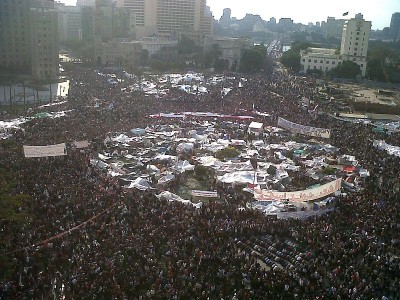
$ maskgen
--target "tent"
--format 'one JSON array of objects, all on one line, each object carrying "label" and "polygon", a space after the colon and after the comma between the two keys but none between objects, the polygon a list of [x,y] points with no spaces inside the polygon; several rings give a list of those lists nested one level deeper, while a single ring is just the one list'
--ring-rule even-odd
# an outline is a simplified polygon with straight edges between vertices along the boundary
[{"label": "tent", "polygon": [[131,183],[127,188],[135,188],[139,190],[144,191],[150,188],[151,188],[150,183],[146,180],[140,177],[138,178],[132,182]]},{"label": "tent", "polygon": [[176,177],[173,174],[169,173],[159,179],[157,184],[164,185],[168,183],[174,179]]}]

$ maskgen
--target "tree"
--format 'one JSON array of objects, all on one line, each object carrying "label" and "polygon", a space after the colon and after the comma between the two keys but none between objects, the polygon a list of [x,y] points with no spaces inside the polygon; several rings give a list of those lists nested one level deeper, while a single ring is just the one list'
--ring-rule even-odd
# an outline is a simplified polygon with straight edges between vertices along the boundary
[{"label": "tree", "polygon": [[180,54],[190,54],[194,52],[196,46],[194,41],[185,35],[182,35],[178,42],[177,47],[179,55]]},{"label": "tree", "polygon": [[335,77],[351,79],[353,79],[361,73],[361,70],[359,65],[352,61],[344,61],[343,63],[339,65],[335,68],[330,71],[331,74]]},{"label": "tree", "polygon": [[299,51],[293,49],[287,50],[289,51],[284,52],[280,59],[280,62],[287,68],[295,72],[299,72],[301,68],[300,60],[301,58]]},{"label": "tree", "polygon": [[266,57],[267,53],[267,50],[265,46],[261,44],[248,49],[244,50],[242,55],[239,68],[241,72],[250,72],[259,71],[265,67],[268,61]]}]

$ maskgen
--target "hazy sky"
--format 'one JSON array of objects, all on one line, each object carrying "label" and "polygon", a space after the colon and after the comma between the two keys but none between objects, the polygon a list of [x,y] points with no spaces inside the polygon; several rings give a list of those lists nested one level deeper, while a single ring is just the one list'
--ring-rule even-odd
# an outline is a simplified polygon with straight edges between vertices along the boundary
[{"label": "hazy sky", "polygon": [[[349,17],[353,17],[357,13],[362,13],[365,19],[372,22],[372,29],[381,29],[390,25],[391,15],[395,12],[400,12],[400,0],[336,0],[332,1],[322,0],[243,0],[207,0],[215,19],[219,19],[224,8],[229,7],[232,11],[232,17],[243,18],[246,13],[257,14],[261,16],[264,20],[269,20],[272,16],[278,20],[282,17],[287,17],[292,18],[294,22],[307,24],[309,22],[324,21],[329,16],[337,18],[341,18],[344,12],[349,12]],[[75,5],[77,0],[58,0],[69,5]]]}]

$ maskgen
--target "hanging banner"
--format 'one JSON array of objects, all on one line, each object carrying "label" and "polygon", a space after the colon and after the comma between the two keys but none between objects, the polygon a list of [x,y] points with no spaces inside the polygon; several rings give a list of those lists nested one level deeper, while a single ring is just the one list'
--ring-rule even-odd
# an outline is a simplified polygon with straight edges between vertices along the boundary
[{"label": "hanging banner", "polygon": [[191,195],[194,196],[210,198],[217,198],[218,196],[217,192],[209,191],[193,190],[192,189]]},{"label": "hanging banner", "polygon": [[43,146],[29,146],[25,145],[23,146],[24,152],[25,158],[40,157],[59,156],[63,156],[67,154],[66,151],[66,146],[65,142],[60,144]]},{"label": "hanging banner", "polygon": [[254,198],[259,201],[272,200],[286,200],[290,202],[297,202],[310,201],[322,198],[334,193],[339,190],[340,190],[341,186],[341,179],[336,180],[328,183],[318,187],[301,191],[291,192],[280,192],[268,190],[254,190]]},{"label": "hanging banner", "polygon": [[330,138],[330,129],[318,128],[302,125],[291,122],[285,119],[279,117],[278,120],[278,126],[288,130],[295,133],[311,136],[316,137],[326,138]]}]

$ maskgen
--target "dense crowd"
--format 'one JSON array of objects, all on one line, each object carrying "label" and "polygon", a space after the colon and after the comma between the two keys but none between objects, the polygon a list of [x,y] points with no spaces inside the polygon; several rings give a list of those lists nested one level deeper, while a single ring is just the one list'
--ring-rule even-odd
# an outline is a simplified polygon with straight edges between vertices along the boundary
[{"label": "dense crowd", "polygon": [[[398,157],[388,155],[372,146],[372,140],[380,138],[393,145],[400,145],[399,133],[387,134],[374,132],[367,125],[341,121],[324,113],[311,113],[299,101],[303,96],[318,103],[318,92],[314,80],[281,73],[248,76],[245,84],[239,89],[239,78],[231,79],[232,90],[225,97],[221,96],[221,85],[209,86],[209,93],[190,95],[175,88],[161,98],[128,89],[135,79],[127,79],[116,85],[107,84],[107,79],[92,70],[80,68],[71,73],[71,85],[67,103],[49,108],[71,110],[64,118],[31,120],[9,139],[0,143],[0,160],[2,169],[16,175],[16,185],[11,193],[31,196],[20,209],[30,218],[23,224],[1,220],[2,258],[11,260],[11,273],[3,273],[0,282],[0,299],[46,299],[52,297],[70,299],[400,299],[400,222],[398,218],[400,209],[400,162]],[[254,116],[266,125],[276,126],[278,116],[299,124],[332,129],[330,142],[342,152],[354,155],[371,174],[364,190],[339,197],[334,212],[306,220],[283,220],[267,217],[256,210],[244,209],[245,199],[240,193],[232,193],[228,201],[214,201],[197,208],[179,203],[159,200],[153,193],[122,189],[119,181],[89,164],[96,151],[105,146],[102,141],[111,132],[120,132],[162,121],[146,117],[160,112],[209,111],[230,114],[251,113],[253,108],[270,116]],[[22,144],[43,145],[85,139],[92,141],[89,149],[69,149],[67,156],[35,159],[24,159],[22,151]],[[227,128],[225,133],[233,136],[235,132]]]}]

